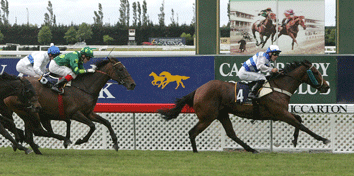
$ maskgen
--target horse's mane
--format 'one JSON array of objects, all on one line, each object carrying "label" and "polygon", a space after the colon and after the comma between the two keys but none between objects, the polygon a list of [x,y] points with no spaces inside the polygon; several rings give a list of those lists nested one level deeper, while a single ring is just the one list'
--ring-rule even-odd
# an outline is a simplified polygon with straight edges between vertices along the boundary
[{"label": "horse's mane", "polygon": [[5,72],[2,72],[4,73],[0,75],[0,78],[7,80],[19,80],[20,78],[14,75],[9,74]]},{"label": "horse's mane", "polygon": [[111,61],[109,59],[111,59],[117,62],[118,62],[118,59],[111,57],[108,59],[108,58],[101,59],[97,60],[94,64],[99,68],[105,65]]},{"label": "horse's mane", "polygon": [[297,62],[299,61],[294,61],[291,63],[286,64],[285,68],[283,69],[283,73],[289,73],[300,66],[305,65],[311,64],[312,63],[307,60],[303,60],[305,61]]}]

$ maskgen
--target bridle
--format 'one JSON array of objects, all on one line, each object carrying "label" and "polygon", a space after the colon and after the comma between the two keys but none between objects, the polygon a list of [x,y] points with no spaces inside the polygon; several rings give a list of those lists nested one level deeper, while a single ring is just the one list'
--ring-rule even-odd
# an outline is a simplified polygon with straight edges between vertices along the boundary
[{"label": "bridle", "polygon": [[[119,74],[119,81],[117,81],[119,85],[121,85],[125,83],[124,79],[128,77],[129,77],[129,75],[121,76],[121,74]],[[105,72],[100,70],[96,70],[94,71],[105,75],[106,75],[110,78],[112,78],[112,76]],[[121,62],[119,61],[113,64],[114,69],[118,64],[121,64]],[[122,71],[118,68],[115,68],[120,72]],[[124,64],[123,66],[124,68],[122,69],[125,69]],[[111,61],[108,57],[107,59],[109,59],[111,63]]]},{"label": "bridle", "polygon": [[[306,70],[308,76],[311,83],[313,84],[314,88],[318,89],[324,86],[324,82],[323,75],[321,75],[321,84],[319,84],[313,73],[311,69],[315,66],[313,65],[310,67],[309,67],[307,71]],[[282,75],[287,76],[294,79],[295,80],[301,83],[303,83],[305,82],[301,80],[297,78],[296,78],[293,76],[286,74],[284,74]]]}]

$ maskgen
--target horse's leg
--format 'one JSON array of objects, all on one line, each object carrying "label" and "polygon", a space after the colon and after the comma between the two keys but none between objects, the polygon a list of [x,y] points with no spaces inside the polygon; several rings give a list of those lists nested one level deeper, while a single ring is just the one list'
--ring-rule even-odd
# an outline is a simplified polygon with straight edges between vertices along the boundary
[{"label": "horse's leg", "polygon": [[256,45],[258,46],[258,41],[255,34],[256,30],[253,28],[256,26],[253,26],[252,30],[253,36],[256,41]]},{"label": "horse's leg", "polygon": [[79,145],[88,141],[91,136],[95,130],[96,128],[94,123],[84,115],[83,114],[82,112],[78,111],[72,116],[71,120],[72,119],[85,124],[89,126],[90,130],[89,131],[86,135],[86,136],[81,139],[78,139],[75,143],[75,145]]},{"label": "horse's leg", "polygon": [[118,151],[119,147],[118,146],[118,142],[117,137],[113,130],[110,122],[97,114],[93,112],[91,112],[88,117],[89,117],[89,119],[95,122],[101,123],[101,124],[105,125],[108,129],[112,138],[113,142],[113,146],[116,151]]},{"label": "horse's leg", "polygon": [[199,152],[197,150],[195,139],[199,133],[200,134],[203,131],[211,124],[214,119],[213,117],[213,120],[209,120],[207,116],[206,118],[203,118],[206,120],[199,120],[197,124],[189,131],[189,136],[193,150],[194,154],[195,153]]},{"label": "horse's leg", "polygon": [[270,35],[269,35],[267,36],[266,37],[266,38],[262,45],[262,49],[263,48],[267,41],[270,37]]},{"label": "horse's leg", "polygon": [[[299,132],[299,128],[295,128],[294,135],[294,140],[292,142],[294,146],[295,147],[296,147],[298,139]],[[302,119],[301,116],[297,115],[292,113],[292,114],[301,124],[303,121]]]},{"label": "horse's leg", "polygon": [[259,152],[255,150],[249,146],[237,137],[234,130],[231,122],[227,111],[221,111],[217,119],[221,122],[223,126],[228,137],[229,137],[244,148],[246,151],[254,153],[258,153]]},{"label": "horse's leg", "polygon": [[13,111],[9,110],[7,106],[5,105],[4,101],[0,101],[0,114],[2,114],[1,118],[0,116],[0,121],[3,123],[4,127],[11,131],[15,136],[15,140],[18,142],[23,142],[24,138],[24,134],[22,130],[20,132],[16,127],[13,117],[12,118]]},{"label": "horse's leg", "polygon": [[[307,133],[316,139],[323,142],[325,144],[331,143],[329,142],[331,141],[318,135],[313,132],[306,127],[297,120],[294,116],[294,115],[289,112],[284,110],[283,113],[279,113],[274,116],[275,117],[295,127],[296,128],[298,128],[303,131]],[[277,107],[278,106],[274,106],[272,107],[268,107],[270,112],[279,112],[279,109],[273,109]],[[279,107],[281,107],[280,105]]]},{"label": "horse's leg", "polygon": [[14,151],[16,151],[16,149],[22,150],[25,151],[25,154],[28,154],[32,152],[33,151],[29,149],[25,147],[24,147],[17,142],[5,129],[1,123],[0,124],[0,135],[1,133],[4,137],[12,142]]},{"label": "horse's leg", "polygon": [[52,135],[57,136],[53,138],[59,139],[59,140],[64,140],[64,144],[63,144],[65,148],[69,147],[67,146],[73,143],[70,140],[70,127],[71,121],[69,120],[65,120],[65,121],[67,125],[67,130],[66,137],[63,139],[61,137],[61,136],[54,133],[50,120],[50,119],[41,118],[41,122],[43,127],[48,131],[46,132],[40,131],[39,130],[38,135],[49,137],[53,137],[51,136],[46,135],[47,132]]},{"label": "horse's leg", "polygon": [[43,154],[39,151],[39,147],[38,145],[34,143],[33,136],[33,127],[30,123],[30,122],[24,120],[25,126],[25,133],[26,141],[31,147],[36,154],[38,154],[42,155]]}]

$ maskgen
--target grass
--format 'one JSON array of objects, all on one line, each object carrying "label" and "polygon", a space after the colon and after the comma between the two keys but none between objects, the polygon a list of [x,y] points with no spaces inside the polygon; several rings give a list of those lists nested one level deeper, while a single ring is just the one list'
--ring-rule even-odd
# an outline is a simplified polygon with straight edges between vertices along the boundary
[{"label": "grass", "polygon": [[73,150],[41,149],[43,155],[36,155],[33,153],[29,155],[25,155],[22,151],[13,152],[11,148],[0,148],[0,175],[34,175],[38,176],[43,175],[91,175],[170,175],[208,175],[212,176],[219,175],[253,175],[257,176],[262,175],[318,175],[322,176],[327,175],[354,175],[354,154],[341,154],[319,153],[312,154],[306,153],[266,153],[254,154],[242,152],[200,152],[196,154],[191,151],[139,151],[121,150],[117,152],[113,150]]}]

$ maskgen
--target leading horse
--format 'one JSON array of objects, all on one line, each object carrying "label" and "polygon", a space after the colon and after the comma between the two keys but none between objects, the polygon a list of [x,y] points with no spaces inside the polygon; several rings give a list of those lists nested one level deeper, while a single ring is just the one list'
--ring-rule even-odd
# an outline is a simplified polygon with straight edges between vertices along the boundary
[{"label": "leading horse", "polygon": [[[305,17],[303,16],[295,16],[293,20],[289,21],[284,28],[279,27],[279,33],[277,38],[278,38],[282,35],[287,35],[292,38],[292,51],[294,48],[294,43],[298,44],[296,38],[299,31],[299,27],[297,26],[301,25],[302,26],[304,30],[306,30],[306,26],[304,21]],[[283,23],[285,20],[286,19],[283,19]]]},{"label": "leading horse", "polygon": [[[95,130],[95,125],[93,121],[105,125],[109,131],[113,141],[114,149],[118,151],[118,141],[109,121],[94,113],[93,111],[98,99],[99,93],[106,84],[108,80],[112,79],[118,82],[118,84],[122,85],[129,90],[133,90],[136,86],[135,82],[132,78],[123,64],[115,58],[107,58],[99,60],[94,64],[98,67],[95,73],[87,73],[79,76],[73,81],[71,87],[65,87],[65,92],[63,95],[59,95],[50,89],[43,86],[37,79],[32,77],[28,78],[35,88],[39,96],[39,101],[43,108],[39,113],[39,118],[40,118],[44,128],[48,130],[48,132],[53,133],[53,130],[50,123],[50,120],[59,120],[67,122],[67,130],[66,139],[70,139],[70,119],[89,125],[90,129],[86,136],[81,139],[77,140],[75,144],[78,145],[87,142]],[[69,143],[64,141],[64,145],[66,148]],[[58,101],[59,98],[62,102]]]},{"label": "leading horse", "polygon": [[305,60],[300,63],[296,62],[287,65],[281,74],[269,80],[270,88],[273,92],[260,98],[257,107],[255,111],[256,106],[247,105],[236,103],[235,98],[235,83],[224,82],[219,80],[213,80],[201,86],[191,93],[177,100],[173,109],[163,109],[158,111],[166,121],[176,118],[186,104],[194,108],[196,114],[199,120],[197,124],[189,131],[189,136],[193,150],[193,152],[197,152],[195,137],[204,130],[216,119],[220,121],[226,132],[227,136],[243,147],[246,151],[254,153],[259,153],[249,146],[236,136],[235,132],[229,117],[229,113],[244,118],[256,120],[265,120],[282,121],[288,123],[296,128],[294,136],[296,144],[298,129],[307,133],[316,139],[326,144],[331,141],[318,135],[317,135],[302,124],[300,116],[288,112],[288,106],[292,95],[302,83],[307,83],[318,90],[322,93],[328,92],[329,86],[321,74],[310,62]]},{"label": "leading horse", "polygon": [[[258,25],[258,24],[262,22],[259,20],[252,24],[252,31],[254,39],[256,40],[256,44],[257,46],[262,45],[262,49],[263,48],[269,38],[271,37],[271,41],[273,45],[274,36],[276,32],[276,28],[274,23],[276,22],[276,15],[273,13],[269,13],[263,23],[264,24]],[[259,44],[255,33],[258,32],[259,32],[260,42]],[[264,41],[264,36],[266,36],[266,38]]]},{"label": "leading horse", "polygon": [[[0,75],[0,113],[7,109],[7,108],[3,101],[6,97],[13,96],[17,97],[17,105],[27,109],[34,113],[38,112],[42,108],[38,101],[38,98],[34,89],[32,85],[28,80],[19,78],[13,75],[9,74],[5,72]],[[8,118],[0,115],[0,132],[4,137],[12,142],[14,151],[17,149],[25,151],[26,155],[33,151],[17,143],[20,142],[23,137],[23,131],[18,131],[12,118]],[[4,127],[8,128],[15,136],[14,140],[11,135],[6,131]]]}]

